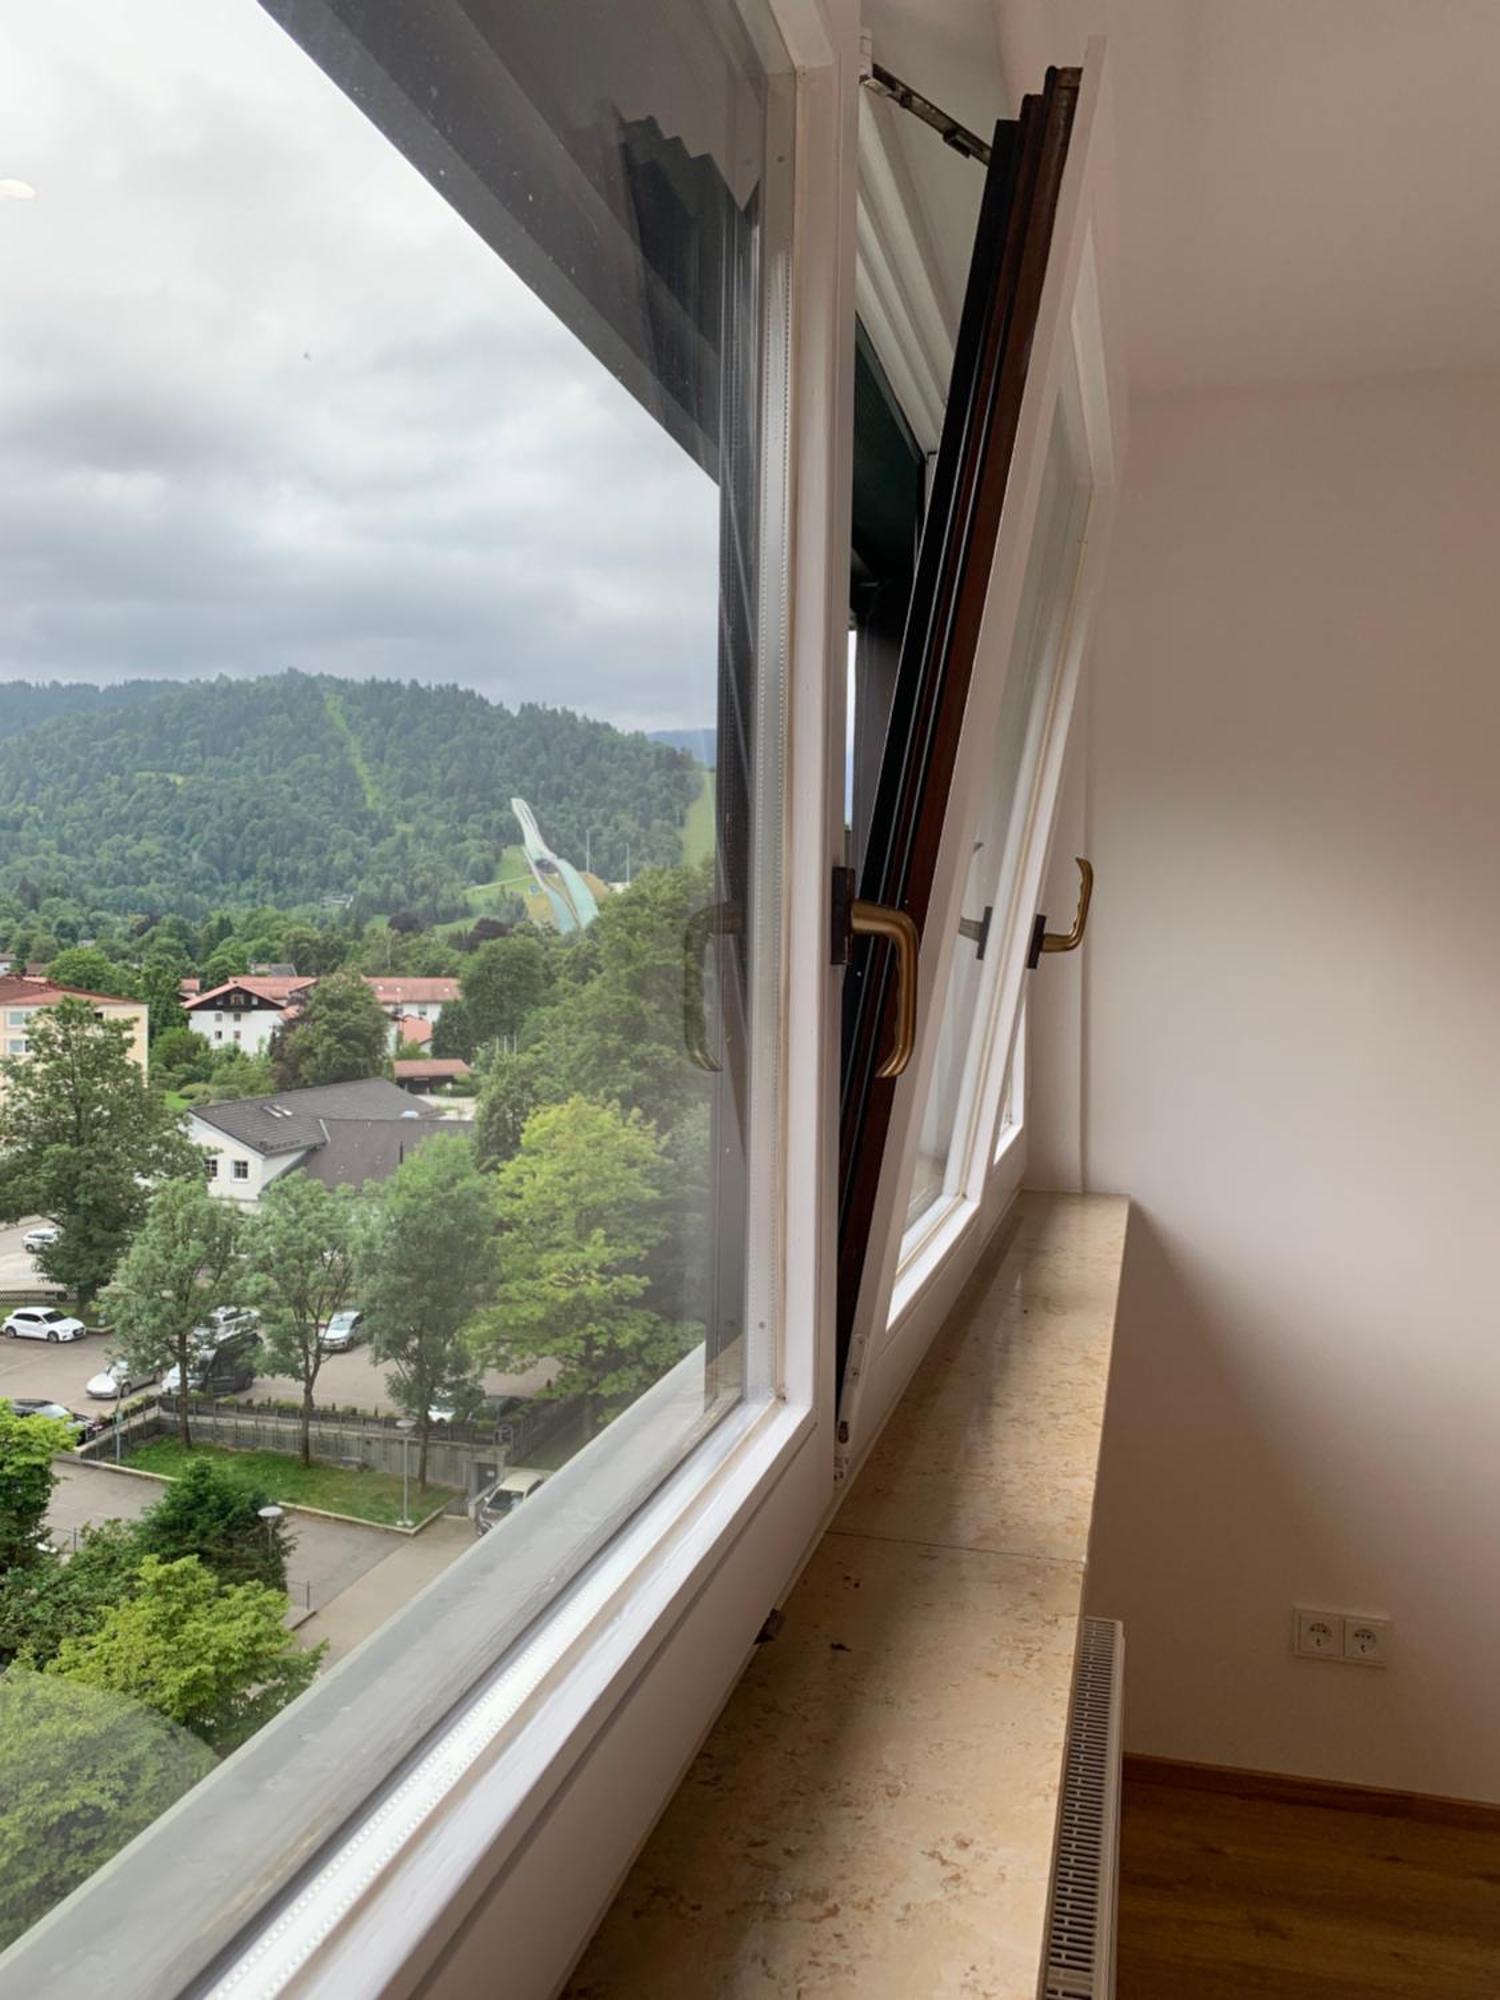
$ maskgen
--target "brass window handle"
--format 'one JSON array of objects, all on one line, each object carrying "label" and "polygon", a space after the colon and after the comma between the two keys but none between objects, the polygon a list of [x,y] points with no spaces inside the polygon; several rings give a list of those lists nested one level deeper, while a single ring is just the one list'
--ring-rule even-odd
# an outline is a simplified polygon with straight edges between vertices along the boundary
[{"label": "brass window handle", "polygon": [[877,1079],[892,1079],[901,1075],[909,1064],[914,1049],[917,1015],[917,992],[919,937],[916,925],[907,914],[884,905],[856,899],[849,905],[849,926],[854,933],[886,939],[896,951],[898,975],[896,1032],[893,1047],[876,1072]]},{"label": "brass window handle", "polygon": [[1027,960],[1028,969],[1035,969],[1042,952],[1065,952],[1077,949],[1083,942],[1094,885],[1094,870],[1091,862],[1082,857],[1074,857],[1081,876],[1079,898],[1072,928],[1066,933],[1047,932],[1045,914],[1038,914],[1035,920],[1031,945]]}]

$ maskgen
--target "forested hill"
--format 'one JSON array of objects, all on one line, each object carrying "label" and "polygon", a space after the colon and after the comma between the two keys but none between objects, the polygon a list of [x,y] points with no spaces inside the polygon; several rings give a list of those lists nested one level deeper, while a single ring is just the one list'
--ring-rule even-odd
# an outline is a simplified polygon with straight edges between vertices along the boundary
[{"label": "forested hill", "polygon": [[136,680],[103,687],[88,683],[34,683],[22,681],[0,682],[0,740],[20,735],[44,723],[66,715],[99,713],[132,704],[172,688],[176,684],[168,681]]},{"label": "forested hill", "polygon": [[[61,893],[100,911],[174,911],[191,917],[222,905],[272,902],[287,906],[352,895],[357,916],[406,909],[438,919],[463,912],[465,885],[494,879],[503,849],[520,838],[508,800],[525,797],[553,849],[572,859],[590,846],[594,869],[610,878],[624,875],[628,840],[633,868],[680,859],[683,818],[699,791],[702,773],[685,753],[571,713],[528,704],[514,712],[458,688],[288,674],[258,679],[192,682],[42,722],[0,742],[0,887],[26,899]],[[0,685],[0,712],[13,688]]]}]

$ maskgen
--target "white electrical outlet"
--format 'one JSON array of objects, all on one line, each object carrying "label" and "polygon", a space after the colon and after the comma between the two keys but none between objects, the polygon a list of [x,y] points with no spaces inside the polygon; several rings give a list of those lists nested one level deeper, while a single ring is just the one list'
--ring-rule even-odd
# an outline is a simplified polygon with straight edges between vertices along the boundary
[{"label": "white electrical outlet", "polygon": [[1343,1643],[1343,1624],[1340,1614],[1296,1606],[1294,1613],[1293,1650],[1299,1656],[1335,1659],[1342,1657]]},{"label": "white electrical outlet", "polygon": [[1346,1614],[1343,1620],[1342,1657],[1346,1662],[1382,1668],[1387,1667],[1391,1642],[1391,1621],[1387,1618]]}]

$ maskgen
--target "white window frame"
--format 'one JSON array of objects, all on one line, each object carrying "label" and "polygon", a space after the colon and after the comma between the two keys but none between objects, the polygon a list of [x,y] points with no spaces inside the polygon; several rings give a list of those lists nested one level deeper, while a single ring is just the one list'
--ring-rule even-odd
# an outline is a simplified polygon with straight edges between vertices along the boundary
[{"label": "white window frame", "polygon": [[503,1952],[507,1991],[519,1997],[554,1991],[606,1908],[618,1881],[742,1668],[765,1616],[800,1567],[833,1502],[833,1354],[840,978],[829,964],[829,871],[842,843],[842,760],[853,381],[853,197],[858,21],[854,0],[768,0],[797,72],[790,384],[788,735],[784,836],[782,1109],[785,1214],[823,1216],[824,1228],[782,1231],[788,1316],[773,1402],[723,1424],[702,1449],[718,1463],[684,1465],[566,1606],[582,1625],[577,1646],[516,1700],[535,1704],[520,1728],[499,1728],[475,1753],[463,1783],[444,1782],[442,1764],[464,1758],[463,1734],[484,1735],[486,1722],[466,1715],[413,1778],[434,1788],[427,1815],[347,1909],[334,1908],[367,1863],[356,1836],[298,1911],[300,1961],[290,1979],[222,1991],[314,1995],[408,1991],[444,1953],[443,1992],[492,1995],[496,1955]]},{"label": "white window frame", "polygon": [[[1014,927],[1029,923],[1045,873],[1076,690],[1104,570],[1125,448],[1126,397],[1113,300],[1116,241],[1111,200],[1112,113],[1103,39],[1090,39],[1062,184],[980,637],[922,947],[917,1050],[897,1089],[840,1409],[839,1481],[856,1471],[957,1297],[987,1238],[1022,1184],[1026,1162],[1025,1118],[1017,1120],[1004,1147],[996,1146],[1004,1089],[1017,1050],[1024,970]],[[965,1136],[961,1179],[908,1229],[907,1215],[921,1129],[940,1038],[973,837],[1008,672],[1054,418],[1067,367],[1076,371],[1092,490],[1054,701],[1041,754],[1033,818],[1010,914],[995,910],[992,944],[999,975],[985,983],[953,1129]]]},{"label": "white window frame", "polygon": [[[858,43],[857,0],[768,0],[796,76],[794,219],[789,326],[787,754],[783,809],[780,1125],[785,1226],[779,1233],[786,1316],[770,1401],[732,1411],[537,1627],[550,1640],[497,1667],[396,1783],[219,1973],[222,1995],[409,1993],[443,1955],[443,1993],[491,1993],[499,1953],[515,2000],[556,1990],[747,1659],[763,1619],[797,1573],[832,1507],[840,974],[830,963],[830,870],[842,850],[842,790],[854,345],[854,218]],[[16,1970],[55,2000],[97,1993],[98,1966],[76,1944],[82,1926],[103,1947],[120,1935],[104,1904],[119,1857],[17,1944]],[[110,1946],[112,1991],[166,1997],[133,1938],[124,1959]],[[652,1391],[597,1441],[649,1420]],[[300,1702],[269,1724],[241,1755],[297,1720]],[[205,1781],[205,1789],[232,1781],[235,1759]]]}]

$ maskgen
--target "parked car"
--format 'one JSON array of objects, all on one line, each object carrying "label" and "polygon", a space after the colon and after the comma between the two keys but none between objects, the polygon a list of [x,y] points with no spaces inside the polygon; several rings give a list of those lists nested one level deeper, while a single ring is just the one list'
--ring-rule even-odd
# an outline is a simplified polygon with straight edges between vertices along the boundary
[{"label": "parked car", "polygon": [[34,1254],[38,1251],[54,1244],[60,1239],[61,1231],[55,1224],[41,1224],[27,1231],[22,1238],[23,1248],[28,1252]]},{"label": "parked car", "polygon": [[259,1324],[259,1314],[252,1308],[242,1306],[228,1305],[215,1308],[209,1316],[210,1323],[217,1332],[225,1332],[255,1329]]},{"label": "parked car", "polygon": [[87,1381],[85,1392],[89,1397],[104,1400],[114,1400],[153,1380],[156,1373],[155,1369],[134,1367],[121,1357],[107,1362],[105,1369]]},{"label": "parked car", "polygon": [[78,1439],[86,1439],[98,1434],[103,1428],[102,1420],[76,1412],[61,1404],[46,1399],[10,1398],[12,1409],[16,1415],[24,1417],[41,1416],[67,1422]]},{"label": "parked car", "polygon": [[364,1313],[358,1309],[347,1309],[333,1315],[320,1336],[320,1345],[327,1352],[347,1351],[359,1343],[364,1337]]},{"label": "parked car", "polygon": [[0,1330],[6,1337],[42,1339],[52,1342],[71,1341],[85,1338],[87,1330],[82,1321],[56,1308],[44,1306],[24,1306],[11,1311]]},{"label": "parked car", "polygon": [[474,1516],[476,1535],[482,1535],[498,1525],[534,1494],[550,1475],[545,1471],[517,1467],[508,1469],[493,1485],[480,1495],[475,1505]]},{"label": "parked car", "polygon": [[[193,1337],[196,1355],[189,1368],[188,1389],[191,1394],[225,1395],[250,1387],[255,1380],[256,1370],[255,1358],[260,1344],[253,1327],[241,1327],[224,1334],[212,1326],[194,1328]],[[180,1381],[180,1369],[174,1364],[161,1378],[160,1388],[165,1394],[176,1394]]]}]

